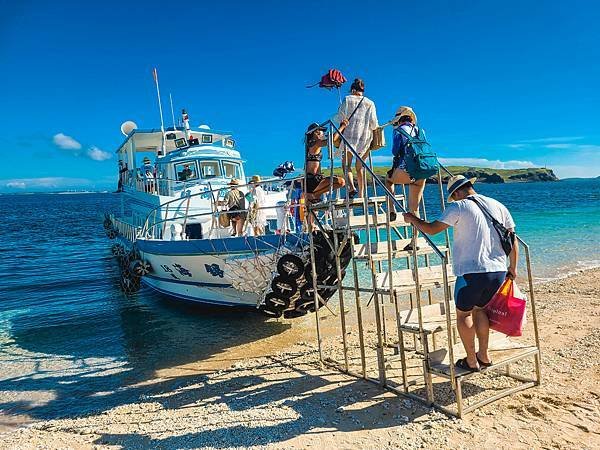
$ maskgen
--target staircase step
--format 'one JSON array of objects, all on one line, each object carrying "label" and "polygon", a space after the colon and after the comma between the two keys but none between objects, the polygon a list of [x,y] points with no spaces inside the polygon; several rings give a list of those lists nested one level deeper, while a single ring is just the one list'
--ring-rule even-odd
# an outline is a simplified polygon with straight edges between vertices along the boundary
[{"label": "staircase step", "polygon": [[[489,352],[493,365],[488,368],[482,368],[482,372],[496,369],[525,358],[529,358],[539,352],[536,346],[519,342],[511,339],[505,335],[491,330],[489,341]],[[430,353],[429,356],[429,367],[431,372],[448,378],[450,377],[450,368],[449,353],[447,348],[443,348]],[[463,345],[460,343],[453,346],[454,357],[455,361],[466,356]],[[463,377],[473,375],[473,373],[457,367],[455,373],[457,377]]]},{"label": "staircase step", "polygon": [[[352,215],[349,217],[338,217],[334,218],[334,227],[338,229],[346,229],[348,226],[352,229],[362,229],[366,228],[366,224],[367,216],[363,215]],[[386,227],[387,213],[381,213],[377,214],[368,214],[369,227],[373,228],[379,228]],[[396,221],[390,221],[390,227],[411,227],[411,225],[403,220],[402,214],[398,213]]]},{"label": "staircase step", "polygon": [[[447,323],[446,316],[446,309],[444,303],[438,303],[424,306],[421,309],[423,327],[424,333],[431,334],[440,331],[446,328]],[[402,331],[416,334],[420,333],[418,310],[417,308],[398,312],[400,315],[400,326]],[[451,302],[450,311],[452,321],[454,321],[456,312],[453,302],[452,304]]]},{"label": "staircase step", "polygon": [[[443,287],[443,274],[441,264],[427,267],[418,267],[419,281],[422,289],[426,289],[434,287]],[[393,290],[399,294],[415,292],[415,283],[412,269],[404,269],[400,270],[392,271]],[[390,272],[376,273],[376,287],[380,293],[390,293]],[[448,282],[454,282],[456,278],[453,274],[450,266],[448,266]]]},{"label": "staircase step", "polygon": [[[340,198],[338,199],[328,200],[324,201],[314,204],[309,204],[309,208],[312,210],[320,210],[329,209],[330,205],[337,209],[341,209],[346,207],[346,198]],[[373,196],[366,199],[369,206],[385,204],[388,196]],[[354,199],[349,199],[348,206],[353,207],[359,207],[364,205],[363,198],[352,198]],[[396,195],[395,197],[398,201],[402,201],[404,199],[404,195]]]},{"label": "staircase step", "polygon": [[[368,250],[370,247],[371,253],[371,259],[377,261],[388,260],[388,241],[382,241],[380,242],[374,242],[369,245],[367,244],[354,245],[354,257],[359,260],[368,260]],[[390,243],[392,258],[408,257],[413,253],[403,249],[413,241],[410,239],[403,239],[399,240],[392,240]],[[418,238],[417,241],[417,254],[421,255],[434,253],[434,250],[424,238]],[[444,246],[440,246],[439,249],[444,253],[448,248]]]}]

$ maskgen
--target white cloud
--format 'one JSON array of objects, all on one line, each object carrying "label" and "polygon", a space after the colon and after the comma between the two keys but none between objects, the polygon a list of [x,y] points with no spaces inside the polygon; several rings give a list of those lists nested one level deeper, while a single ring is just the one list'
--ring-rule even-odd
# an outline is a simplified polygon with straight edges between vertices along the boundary
[{"label": "white cloud", "polygon": [[43,177],[41,178],[5,179],[0,181],[0,189],[6,192],[13,192],[16,190],[41,191],[47,190],[74,189],[88,188],[94,184],[91,180],[83,178],[53,177]]},{"label": "white cloud", "polygon": [[82,145],[77,141],[73,138],[62,133],[59,133],[53,136],[53,141],[55,145],[62,149],[69,150],[77,150],[81,149]]},{"label": "white cloud", "polygon": [[551,137],[534,139],[522,140],[518,143],[552,143],[554,142],[559,143],[575,141],[584,139],[584,136],[568,136],[564,137]]},{"label": "white cloud", "polygon": [[496,160],[492,160],[481,158],[440,158],[440,162],[445,165],[456,165],[491,168],[502,169],[509,169],[526,168],[537,167],[534,163],[530,161],[510,160],[506,161]]},{"label": "white cloud", "polygon": [[552,165],[551,167],[556,175],[561,179],[568,178],[575,178],[579,177],[588,178],[596,177],[600,176],[600,168],[594,165],[588,166],[561,165]]},{"label": "white cloud", "polygon": [[112,154],[102,150],[96,146],[92,146],[86,151],[86,155],[91,159],[97,161],[104,161],[112,158]]},{"label": "white cloud", "polygon": [[26,187],[26,186],[25,182],[19,181],[11,181],[5,184],[7,188],[21,189],[25,189]]},{"label": "white cloud", "polygon": [[528,145],[526,144],[520,143],[516,143],[518,144],[508,144],[508,147],[511,148],[517,149],[522,148],[528,147]]},{"label": "white cloud", "polygon": [[575,147],[575,144],[563,143],[558,143],[556,144],[549,144],[544,146],[545,148],[554,149],[566,149]]}]

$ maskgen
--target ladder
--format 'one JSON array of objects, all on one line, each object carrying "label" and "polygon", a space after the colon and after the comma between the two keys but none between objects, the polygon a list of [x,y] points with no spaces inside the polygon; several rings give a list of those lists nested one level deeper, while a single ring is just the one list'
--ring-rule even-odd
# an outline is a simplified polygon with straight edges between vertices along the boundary
[{"label": "ladder", "polygon": [[[406,192],[398,195],[389,191],[373,171],[371,156],[365,162],[342,136],[345,146],[363,166],[370,179],[364,198],[350,199],[346,190],[345,197],[337,197],[331,188],[325,201],[307,205],[313,287],[315,294],[315,320],[320,362],[346,373],[375,383],[395,393],[415,399],[458,417],[490,402],[540,383],[541,377],[539,342],[529,247],[519,238],[525,255],[529,288],[529,304],[534,335],[533,342],[516,341],[494,332],[490,333],[490,351],[495,365],[482,371],[481,376],[488,372],[510,377],[520,383],[486,397],[465,403],[462,385],[476,374],[456,368],[454,362],[465,353],[457,334],[453,292],[455,278],[450,265],[451,254],[449,232],[444,233],[443,242],[434,242],[429,236],[419,235],[415,227],[403,221],[401,211],[406,211]],[[316,269],[313,236],[317,230],[334,230],[328,243],[335,257],[337,280],[336,286],[323,284]],[[337,288],[338,302],[337,313],[322,307],[327,302],[319,297],[318,289]],[[339,131],[334,123],[328,121],[321,125],[328,129],[329,176],[333,178],[335,162],[332,135]],[[345,280],[339,253],[349,244],[351,248],[350,280]],[[533,377],[527,377],[510,369],[520,360],[532,360]],[[445,209],[441,173],[438,173],[438,188],[440,196],[440,209]],[[390,220],[388,201],[400,211],[394,221]],[[448,391],[454,393],[452,402],[435,393]],[[427,219],[424,201],[420,204],[420,216]],[[340,322],[330,320],[335,316]]]}]

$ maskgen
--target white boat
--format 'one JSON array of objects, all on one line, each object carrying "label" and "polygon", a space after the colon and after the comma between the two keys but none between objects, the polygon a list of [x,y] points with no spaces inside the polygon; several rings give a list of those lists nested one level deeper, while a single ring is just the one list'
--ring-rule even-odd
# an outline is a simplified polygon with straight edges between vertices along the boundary
[{"label": "white boat", "polygon": [[[136,291],[142,282],[157,291],[178,299],[212,305],[259,308],[269,315],[277,317],[287,310],[287,317],[310,310],[311,293],[304,273],[308,264],[308,238],[306,233],[291,231],[290,211],[295,212],[290,197],[289,180],[274,178],[260,182],[265,191],[267,200],[259,208],[265,212],[268,223],[266,234],[252,236],[252,227],[247,227],[244,237],[231,237],[231,228],[221,226],[220,217],[226,215],[222,201],[232,179],[242,180],[240,190],[245,193],[248,189],[243,161],[231,133],[212,131],[207,125],[191,131],[187,114],[183,111],[183,127],[141,130],[132,122],[125,122],[120,129],[126,137],[116,153],[124,166],[120,173],[119,187],[122,197],[120,212],[107,215],[104,224],[108,236],[116,241],[112,249],[122,266],[121,285],[126,292]],[[302,302],[306,303],[299,313],[294,312]]]}]

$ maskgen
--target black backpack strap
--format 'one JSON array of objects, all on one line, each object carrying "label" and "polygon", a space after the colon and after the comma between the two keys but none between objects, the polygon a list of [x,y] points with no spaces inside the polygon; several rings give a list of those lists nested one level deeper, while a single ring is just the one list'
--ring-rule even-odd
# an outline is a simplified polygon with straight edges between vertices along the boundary
[{"label": "black backpack strap", "polygon": [[358,109],[362,103],[365,97],[363,95],[360,101],[351,114],[348,118],[348,122],[349,122]]},{"label": "black backpack strap", "polygon": [[492,215],[487,208],[474,198],[472,197],[467,197],[467,199],[473,201],[480,209],[484,214],[486,216],[492,221],[492,223],[498,224],[504,227],[504,225],[496,219]]}]

